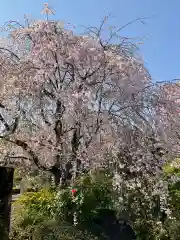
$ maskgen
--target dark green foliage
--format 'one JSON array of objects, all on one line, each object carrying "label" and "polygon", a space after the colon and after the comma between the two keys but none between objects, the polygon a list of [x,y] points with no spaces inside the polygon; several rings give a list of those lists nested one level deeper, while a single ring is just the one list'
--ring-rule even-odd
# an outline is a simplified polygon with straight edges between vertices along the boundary
[{"label": "dark green foliage", "polygon": [[[98,215],[99,208],[109,208],[113,205],[112,176],[103,171],[97,171],[79,178],[73,187],[69,187],[63,190],[57,191],[50,188],[43,189],[34,193],[26,193],[13,205],[16,209],[11,236],[11,238],[19,240],[34,236],[35,239],[61,239],[66,240],[75,239],[84,240],[95,239],[94,235],[91,239],[91,223],[94,217]],[[77,227],[73,226],[73,215],[76,210],[77,214],[78,223]],[[72,188],[77,188],[77,195],[72,199]],[[39,234],[42,238],[38,238]],[[105,239],[104,237],[99,239]]]},{"label": "dark green foliage", "polygon": [[[112,183],[112,176],[103,170],[99,170],[89,174],[85,175],[79,178],[76,182],[73,187],[66,188],[60,192],[56,199],[58,212],[62,215],[70,217],[73,213],[73,211],[77,211],[79,222],[85,224],[90,221],[95,217],[97,213],[97,209],[108,208],[113,208],[113,203],[115,199]],[[77,192],[74,198],[72,198],[72,193],[71,191],[73,188],[77,190]],[[68,221],[70,220],[66,219]]]},{"label": "dark green foliage", "polygon": [[[27,239],[53,239],[51,240],[58,239],[69,240],[73,239],[86,240],[95,239],[104,240],[108,239],[107,235],[110,233],[105,230],[112,230],[115,226],[108,221],[107,226],[103,226],[98,219],[102,219],[102,211],[113,212],[115,220],[110,222],[115,222],[117,215],[121,215],[121,211],[113,206],[117,207],[118,197],[117,193],[113,191],[112,175],[103,169],[86,174],[80,176],[73,185],[60,190],[51,187],[43,188],[35,193],[25,193],[14,205],[15,209],[12,233],[12,239],[22,240]],[[164,222],[161,221],[161,215],[158,209],[151,209],[143,195],[142,196],[135,192],[130,192],[129,195],[128,201],[131,201],[132,194],[136,194],[143,204],[142,215],[136,215],[136,208],[139,207],[138,201],[132,205],[128,212],[130,220],[132,219],[133,227],[136,231],[138,240],[179,240],[180,232],[180,193],[178,181],[175,185],[170,185],[171,201],[171,206],[173,213],[173,219],[164,218]],[[77,216],[77,225],[74,227],[74,212]],[[128,205],[131,202],[124,202],[124,206]],[[76,191],[72,194],[73,189]]]}]

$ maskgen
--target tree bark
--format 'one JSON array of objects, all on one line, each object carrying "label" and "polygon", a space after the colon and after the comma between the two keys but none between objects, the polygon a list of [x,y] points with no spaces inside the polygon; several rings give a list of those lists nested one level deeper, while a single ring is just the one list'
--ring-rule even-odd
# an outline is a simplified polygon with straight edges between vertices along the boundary
[{"label": "tree bark", "polygon": [[54,179],[54,183],[56,187],[60,185],[61,175],[62,177],[62,172],[58,167],[54,166],[50,169],[50,171],[52,174]]},{"label": "tree bark", "polygon": [[53,175],[54,181],[56,187],[59,186],[63,187],[69,185],[67,184],[71,181],[72,177],[72,170],[73,166],[71,162],[70,161],[66,163],[64,169],[62,166],[58,165],[55,164],[50,170],[50,171]]},{"label": "tree bark", "polygon": [[0,235],[2,240],[6,240],[9,239],[10,220],[11,214],[11,207],[12,193],[13,183],[14,169],[12,168],[4,167],[0,167],[0,231],[1,229]]}]

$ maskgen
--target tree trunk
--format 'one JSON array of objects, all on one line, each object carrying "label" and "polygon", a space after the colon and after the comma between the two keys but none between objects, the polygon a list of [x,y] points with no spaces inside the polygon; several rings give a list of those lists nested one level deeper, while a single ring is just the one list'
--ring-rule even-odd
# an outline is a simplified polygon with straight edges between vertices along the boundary
[{"label": "tree trunk", "polygon": [[56,187],[60,185],[61,175],[62,177],[62,172],[58,167],[54,166],[50,169],[50,171],[52,174],[54,179],[54,183]]},{"label": "tree trunk", "polygon": [[11,211],[11,205],[12,195],[13,181],[14,169],[12,168],[0,167],[0,232],[1,230],[0,235],[2,240],[6,240],[10,237],[7,235],[9,235]]},{"label": "tree trunk", "polygon": [[63,186],[68,186],[70,182],[72,179],[72,174],[73,166],[71,162],[72,161],[70,161],[66,163],[64,168],[60,167],[56,164],[50,169],[50,172],[53,174],[55,186],[57,187],[58,186],[65,187]]}]

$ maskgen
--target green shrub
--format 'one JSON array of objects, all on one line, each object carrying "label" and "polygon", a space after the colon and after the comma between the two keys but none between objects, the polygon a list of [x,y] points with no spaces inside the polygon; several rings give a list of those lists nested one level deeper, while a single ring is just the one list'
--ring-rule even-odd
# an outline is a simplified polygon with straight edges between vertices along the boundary
[{"label": "green shrub", "polygon": [[[26,193],[19,198],[17,202],[14,203],[13,207],[15,210],[13,216],[11,239],[15,239],[19,240],[30,239],[36,240],[40,239],[55,240],[68,240],[77,239],[90,240],[95,238],[92,234],[94,226],[92,223],[92,219],[98,217],[98,213],[100,209],[114,209],[114,206],[117,206],[118,197],[113,188],[112,175],[106,171],[98,169],[90,173],[80,176],[73,185],[60,190],[54,190],[51,188],[45,188],[33,193]],[[178,183],[170,187],[172,200],[171,204],[175,219],[167,219],[164,223],[159,219],[159,215],[155,216],[152,214],[153,210],[148,201],[141,196],[139,192],[129,192],[128,200],[123,202],[124,206],[130,206],[129,211],[129,216],[133,218],[133,227],[136,231],[138,240],[178,240],[180,235],[180,192]],[[75,212],[77,217],[77,225],[74,227],[74,216]],[[136,209],[141,207],[142,214],[138,215]],[[131,197],[136,196],[136,201]],[[97,239],[107,239],[103,237]],[[143,202],[143,206],[139,205]]]},{"label": "green shrub", "polygon": [[34,233],[34,240],[40,240],[38,239],[49,240],[75,240],[73,239],[80,240],[94,240],[98,239],[96,238],[86,231],[83,231],[75,227],[76,226],[69,225],[66,223],[60,222],[53,220],[52,220],[45,223],[43,223],[40,225],[39,226]]},{"label": "green shrub", "polygon": [[53,218],[54,216],[55,209],[53,209],[53,203],[55,195],[54,191],[50,189],[43,189],[38,192],[28,193],[26,193],[19,198],[13,205],[13,209],[14,209],[13,213],[12,224],[11,236],[12,240],[14,238],[18,240],[23,239],[25,239],[31,236],[36,229],[39,224]]},{"label": "green shrub", "polygon": [[[113,208],[113,199],[112,176],[104,171],[94,171],[94,172],[79,178],[75,183],[73,187],[68,187],[57,192],[49,188],[43,189],[37,192],[31,193],[26,193],[19,198],[13,205],[14,210],[11,235],[11,239],[23,240],[24,239],[31,239],[32,235],[36,239],[58,239],[69,240],[73,239],[86,240],[95,239],[95,237],[91,238],[91,234],[85,230],[89,229],[89,227],[91,220],[98,212],[97,210],[101,208]],[[78,226],[73,226],[73,215],[75,211],[77,214]],[[72,198],[72,189],[77,189],[76,195]]]},{"label": "green shrub", "polygon": [[[112,180],[112,175],[108,174],[105,170],[97,170],[93,172],[85,175],[79,178],[74,184],[74,185],[58,192],[56,196],[56,200],[55,202],[56,208],[60,218],[64,218],[67,222],[72,223],[73,219],[73,213],[76,212],[77,216],[77,220],[79,224],[87,224],[98,214],[98,210],[104,208],[113,209],[115,197],[113,189]],[[72,192],[74,189],[76,192],[74,198]]]},{"label": "green shrub", "polygon": [[53,204],[55,197],[55,193],[53,190],[46,188],[36,192],[28,192],[21,196],[16,203],[19,204],[20,204],[25,207],[25,211],[29,216],[33,216],[37,214],[38,212],[38,215],[41,215],[45,217],[52,218],[54,215],[55,210],[53,208]]},{"label": "green shrub", "polygon": [[26,172],[22,169],[15,169],[14,173],[14,177],[13,188],[16,189],[21,187],[19,186],[23,186],[24,191],[22,192],[26,192],[27,189],[32,189],[33,191],[37,191],[45,187],[53,185],[52,179],[52,175],[50,173],[46,172],[39,171],[38,169],[30,169],[30,171],[28,172]]}]

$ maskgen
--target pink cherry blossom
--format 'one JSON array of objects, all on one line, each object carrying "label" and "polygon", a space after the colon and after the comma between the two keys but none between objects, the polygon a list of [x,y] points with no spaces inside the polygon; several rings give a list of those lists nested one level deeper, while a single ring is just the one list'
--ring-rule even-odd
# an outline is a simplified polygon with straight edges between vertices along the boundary
[{"label": "pink cherry blossom", "polygon": [[[1,151],[2,159],[5,157],[11,159],[12,153],[20,159],[26,159],[26,165],[34,165],[45,171],[51,171],[54,175],[58,172],[62,178],[69,172],[73,169],[66,166],[70,161],[73,166],[74,178],[79,170],[76,162],[81,161],[81,166],[89,169],[99,166],[112,168],[121,177],[119,185],[126,184],[127,189],[133,188],[137,182],[137,187],[146,182],[148,186],[152,186],[152,175],[156,179],[162,171],[162,157],[156,153],[156,149],[161,148],[165,152],[173,148],[177,152],[177,144],[178,140],[172,127],[171,128],[172,134],[168,129],[170,123],[178,129],[179,124],[173,114],[169,117],[168,112],[172,102],[165,90],[152,84],[150,75],[142,62],[127,54],[121,45],[103,45],[100,36],[94,37],[77,35],[59,25],[59,21],[44,21],[40,20],[32,23],[30,27],[18,28],[12,31],[10,37],[3,40],[3,44],[0,50],[0,83],[1,87],[0,98],[1,102],[5,107],[1,113]],[[142,192],[147,195],[146,188],[141,188]],[[18,118],[18,125],[14,120]],[[55,177],[56,183],[60,180]],[[168,161],[168,156],[163,157]]]}]

